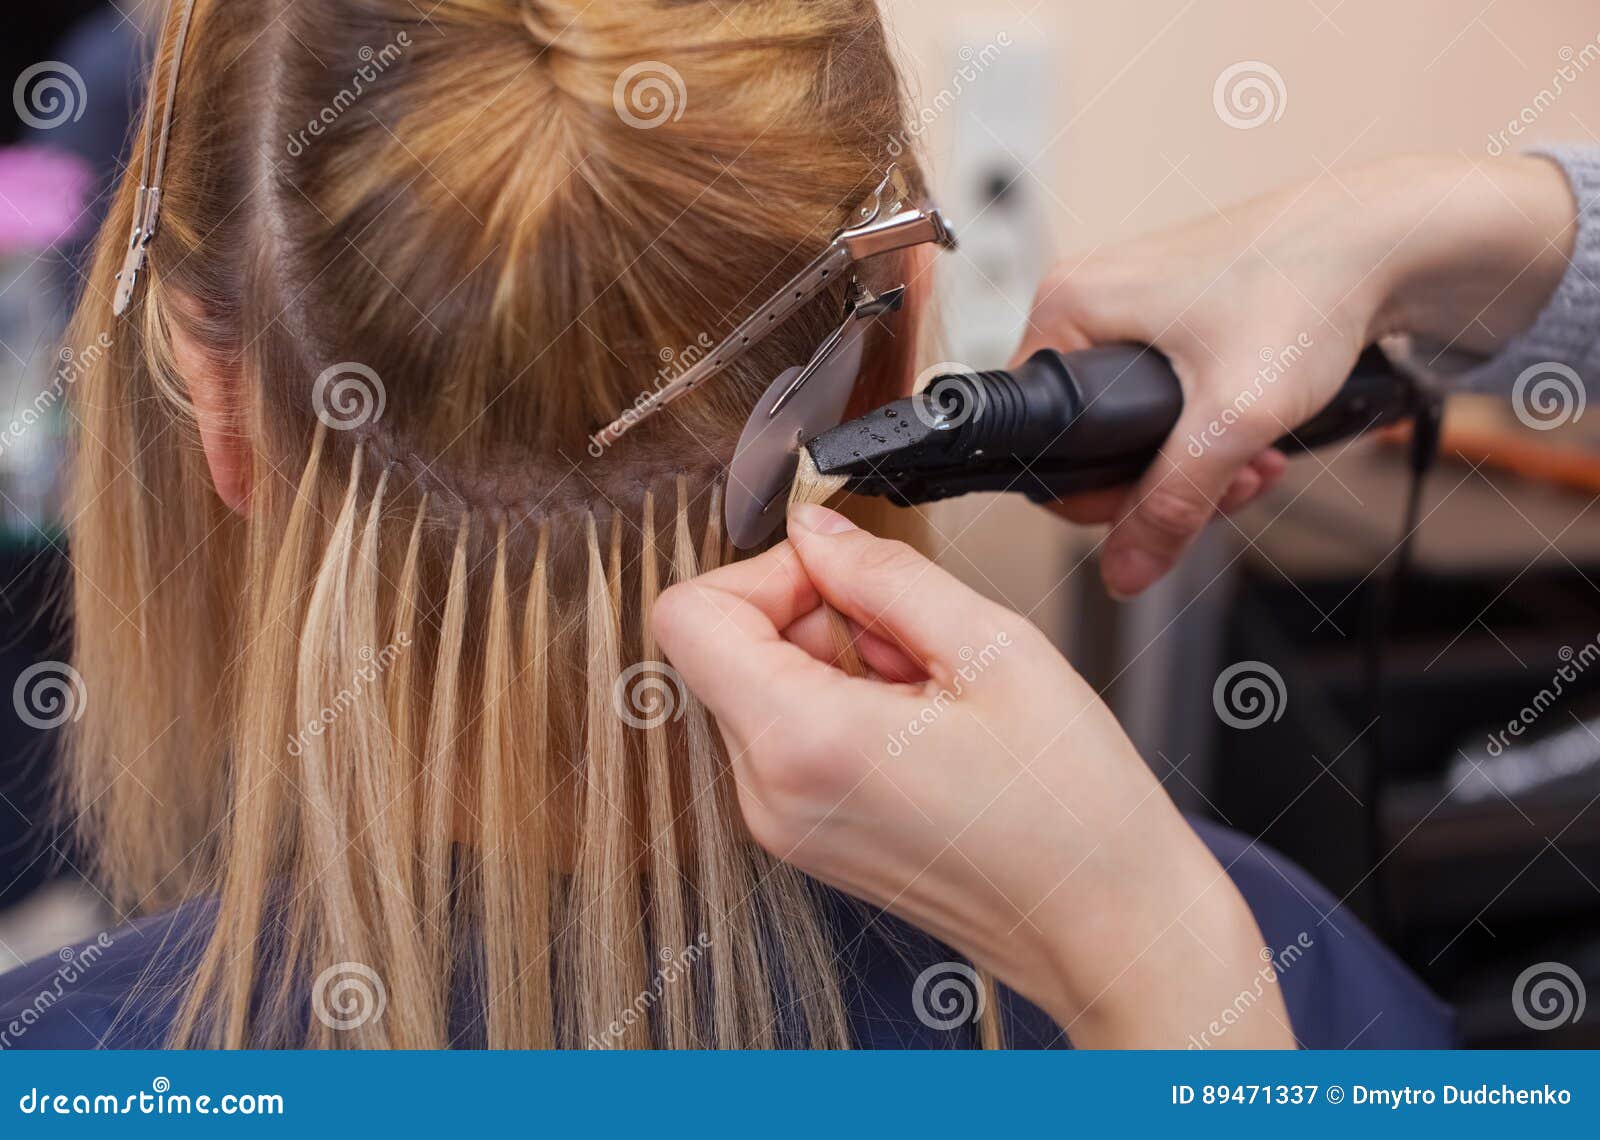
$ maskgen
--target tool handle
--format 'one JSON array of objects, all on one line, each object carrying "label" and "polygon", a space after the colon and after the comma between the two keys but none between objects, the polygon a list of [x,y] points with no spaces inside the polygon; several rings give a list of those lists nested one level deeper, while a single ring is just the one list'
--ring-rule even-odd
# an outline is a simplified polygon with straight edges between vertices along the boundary
[{"label": "tool handle", "polygon": [[[1135,482],[1155,459],[1177,423],[1184,404],[1182,385],[1167,359],[1154,348],[1136,345],[1107,345],[1068,354],[1042,350],[1010,374],[1012,384],[996,383],[997,373],[986,374],[990,403],[981,419],[999,440],[1008,431],[1006,450],[1034,459],[1028,495],[1042,501],[1081,491]],[[1362,355],[1348,380],[1316,417],[1277,440],[1277,448],[1293,453],[1324,446],[1410,416],[1417,406],[1413,382],[1393,366],[1379,349],[1371,348]],[[1294,356],[1286,352],[1268,363],[1240,387],[1231,405],[1183,442],[1192,454],[1200,454],[1219,440],[1276,383],[1293,383]],[[1065,419],[1036,415],[1038,401],[1066,400]],[[1028,440],[1029,430],[1015,430],[1023,423],[1035,425],[1041,438]]]},{"label": "tool handle", "polygon": [[[916,396],[899,400],[815,437],[807,446],[820,472],[848,477],[850,490],[912,505],[977,492],[1014,492],[1044,502],[1083,491],[1135,483],[1167,444],[1184,406],[1183,387],[1166,357],[1151,347],[1124,344],[1103,346],[1068,354],[1047,350],[1036,353],[1015,370],[940,375]],[[1277,447],[1293,452],[1322,446],[1416,414],[1424,401],[1412,380],[1396,370],[1379,350],[1364,352],[1348,380],[1315,417],[1277,441]],[[1266,395],[1270,384],[1297,382],[1292,372],[1300,357],[1288,349],[1242,381],[1232,401],[1209,423],[1177,442],[1198,458]]]}]

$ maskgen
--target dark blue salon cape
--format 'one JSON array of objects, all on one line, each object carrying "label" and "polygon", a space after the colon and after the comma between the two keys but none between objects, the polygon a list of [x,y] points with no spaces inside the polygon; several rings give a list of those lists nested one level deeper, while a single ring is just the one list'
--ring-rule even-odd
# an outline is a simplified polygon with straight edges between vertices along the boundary
[{"label": "dark blue salon cape", "polygon": [[[1453,1015],[1396,958],[1299,867],[1234,832],[1197,820],[1193,825],[1229,873],[1252,908],[1268,946],[1281,956],[1280,982],[1296,1037],[1306,1049],[1450,1048],[1456,1044]],[[165,1044],[175,1003],[203,942],[211,908],[192,903],[103,935],[98,953],[69,986],[58,982],[65,951],[0,976],[0,1040],[9,1048],[160,1048]],[[936,1028],[917,1012],[931,1009],[926,982],[920,1008],[912,997],[923,971],[955,958],[949,950],[907,925],[836,895],[828,909],[841,954],[844,991],[858,1046],[869,1048],[967,1048],[975,1045],[970,1025]],[[1042,1012],[1011,993],[1001,992],[1005,1043],[1016,1048],[1071,1047],[1066,1035]],[[475,1037],[469,1017],[461,1024],[458,1040],[471,1046]]]}]

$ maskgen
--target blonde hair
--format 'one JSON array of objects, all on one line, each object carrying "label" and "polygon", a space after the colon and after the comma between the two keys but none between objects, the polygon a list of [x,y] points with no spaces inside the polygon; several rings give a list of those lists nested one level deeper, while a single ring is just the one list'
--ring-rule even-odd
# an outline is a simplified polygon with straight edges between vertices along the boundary
[{"label": "blonde hair", "polygon": [[[872,0],[750,0],[731,18],[715,3],[442,0],[422,23],[406,0],[200,1],[183,63],[162,218],[143,295],[122,323],[101,292],[120,262],[137,186],[120,185],[70,337],[114,339],[107,362],[73,394],[78,429],[73,492],[75,662],[93,695],[73,738],[70,795],[103,887],[130,912],[212,898],[215,910],[176,1021],[176,1043],[227,1046],[544,1047],[845,1046],[851,1041],[837,968],[813,883],[753,845],[740,822],[729,762],[711,720],[660,660],[646,618],[660,590],[726,560],[717,478],[761,386],[825,335],[842,296],[817,302],[730,372],[594,460],[586,436],[644,390],[664,359],[716,337],[815,252],[881,173],[905,108]],[[237,515],[218,502],[199,446],[180,345],[232,396],[231,431],[251,455],[248,505]],[[907,374],[915,332],[908,315],[875,331],[858,400],[885,399]],[[667,114],[630,110],[635,60],[667,61]],[[345,1017],[345,975],[363,977],[387,999],[382,1017]],[[171,66],[175,19],[167,19],[154,74]]]}]

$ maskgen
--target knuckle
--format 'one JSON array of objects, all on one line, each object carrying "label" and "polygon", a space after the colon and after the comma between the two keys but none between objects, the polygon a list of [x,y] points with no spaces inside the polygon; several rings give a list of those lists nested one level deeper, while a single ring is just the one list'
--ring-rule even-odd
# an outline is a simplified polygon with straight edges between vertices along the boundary
[{"label": "knuckle", "polygon": [[1121,257],[1091,256],[1074,264],[1056,268],[1043,279],[1036,293],[1036,301],[1074,314],[1087,315],[1107,314],[1117,308],[1120,302],[1144,290],[1149,279],[1148,269],[1130,267],[1131,253],[1125,252]]},{"label": "knuckle", "polygon": [[1035,292],[1032,308],[1035,313],[1057,320],[1072,320],[1081,318],[1093,309],[1095,293],[1092,283],[1094,272],[1093,267],[1079,267],[1071,271],[1061,270],[1053,272],[1042,280]]},{"label": "knuckle", "polygon": [[1058,305],[1068,303],[1076,293],[1073,276],[1063,270],[1058,269],[1050,272],[1043,277],[1036,288],[1034,296],[1034,308],[1042,308],[1048,305]]},{"label": "knuckle", "polygon": [[822,718],[807,718],[783,726],[782,736],[754,757],[753,769],[759,783],[770,796],[773,809],[783,815],[806,811],[806,805],[831,801],[849,790],[859,778],[858,751],[847,742],[836,739],[836,735]]},{"label": "knuckle", "polygon": [[1059,658],[1059,652],[1046,634],[1034,623],[1022,615],[997,607],[998,613],[992,624],[993,633],[989,642],[978,651],[974,659],[984,672],[994,671],[1005,677],[1024,677],[1033,675],[1045,659]]},{"label": "knuckle", "polygon": [[874,539],[862,550],[859,565],[860,570],[866,575],[897,578],[916,573],[926,564],[926,560],[910,546],[903,541]]},{"label": "knuckle", "polygon": [[1144,528],[1156,539],[1172,544],[1184,541],[1202,529],[1211,518],[1214,508],[1192,489],[1163,484],[1156,487],[1138,508],[1137,515]]}]

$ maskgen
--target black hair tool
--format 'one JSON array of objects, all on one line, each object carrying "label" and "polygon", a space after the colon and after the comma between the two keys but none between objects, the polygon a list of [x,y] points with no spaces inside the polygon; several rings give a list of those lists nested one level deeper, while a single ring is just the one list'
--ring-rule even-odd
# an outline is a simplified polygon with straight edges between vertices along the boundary
[{"label": "black hair tool", "polygon": [[[923,391],[817,435],[805,445],[819,474],[847,478],[846,489],[852,493],[887,497],[903,506],[924,503],[974,492],[1019,492],[1041,503],[1082,491],[1125,485],[1137,480],[1157,455],[1178,420],[1184,400],[1181,384],[1167,359],[1154,348],[1112,344],[1072,353],[1040,350],[1015,370],[947,374],[936,377]],[[1365,351],[1345,385],[1316,417],[1278,440],[1276,447],[1291,452],[1317,448],[1414,415],[1423,401],[1412,380],[1396,369],[1377,347]],[[1209,446],[1207,439],[1189,440],[1190,448]]]}]

